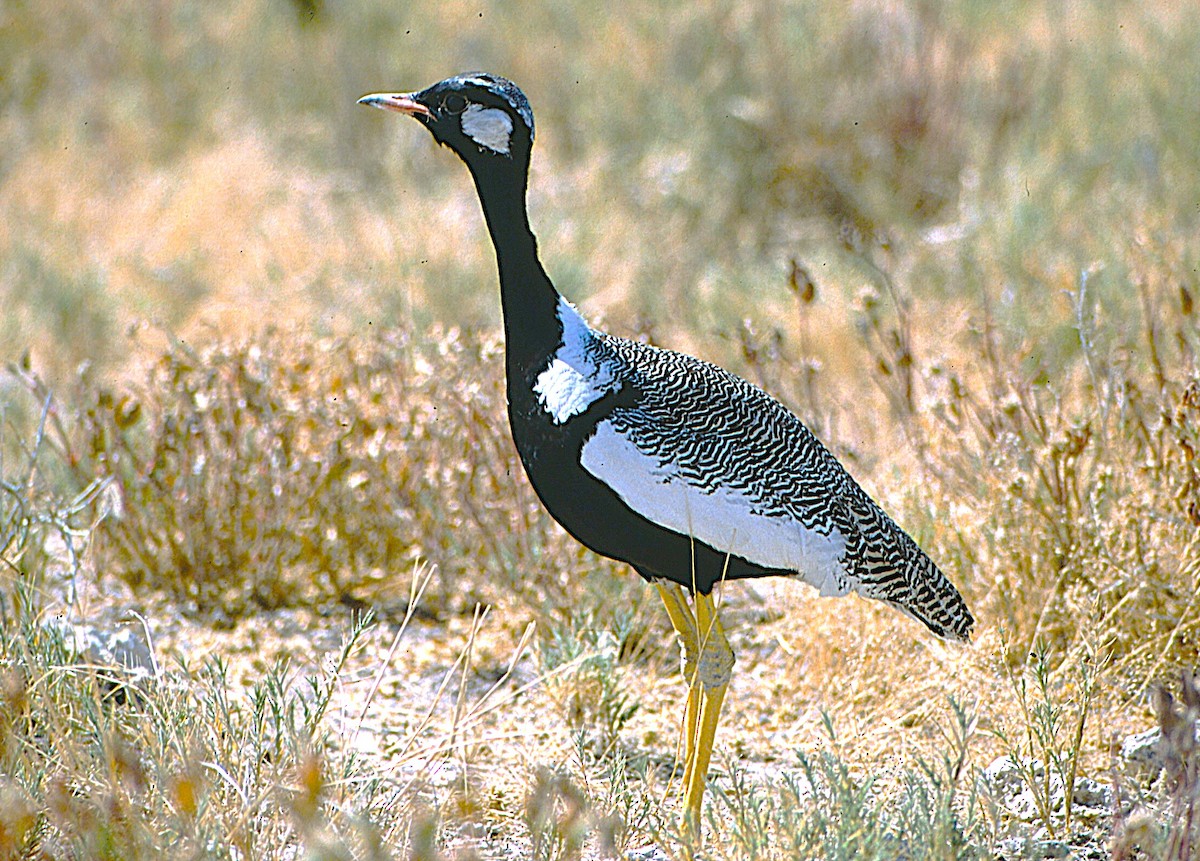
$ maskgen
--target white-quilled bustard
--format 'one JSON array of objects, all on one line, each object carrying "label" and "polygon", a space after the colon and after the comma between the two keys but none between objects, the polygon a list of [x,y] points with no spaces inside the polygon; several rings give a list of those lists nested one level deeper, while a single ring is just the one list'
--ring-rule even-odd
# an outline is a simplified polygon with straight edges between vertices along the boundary
[{"label": "white-quilled bustard", "polygon": [[498,262],[506,342],[507,392],[511,433],[528,477],[545,508],[570,534],[597,553],[628,563],[659,591],[681,643],[688,692],[685,722],[685,824],[697,828],[715,729],[734,658],[719,621],[711,593],[717,581],[774,575],[799,578],[831,596],[854,592],[889,603],[946,639],[968,640],[974,621],[961,595],[916,543],[875,503],[795,415],[760,389],[706,361],[596,331],[557,291],[540,262],[526,207],[527,177],[535,124],[526,96],[511,82],[494,74],[472,73],[446,79],[420,92],[370,94],[359,103],[413,116],[466,163],[475,182]]}]

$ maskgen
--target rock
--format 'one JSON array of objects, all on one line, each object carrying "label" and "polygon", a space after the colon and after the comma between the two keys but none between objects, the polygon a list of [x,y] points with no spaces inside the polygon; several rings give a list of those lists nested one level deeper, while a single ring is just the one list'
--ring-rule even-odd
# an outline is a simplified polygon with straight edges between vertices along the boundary
[{"label": "rock", "polygon": [[[1024,821],[1034,821],[1042,816],[1043,812],[1030,784],[1031,780],[1040,787],[1044,779],[1044,767],[1039,760],[1018,760],[1005,756],[993,761],[983,772],[983,778],[994,797],[1010,813]],[[1050,775],[1050,810],[1063,805],[1062,781],[1056,775]],[[1057,795],[1057,806],[1054,801]]]},{"label": "rock", "polygon": [[[1156,727],[1141,733],[1128,736],[1122,742],[1120,752],[1122,759],[1138,770],[1152,777],[1162,770],[1167,763],[1168,755],[1162,748],[1162,730]],[[1196,742],[1200,745],[1200,722],[1198,722],[1195,731]]]},{"label": "rock", "polygon": [[669,857],[664,850],[655,845],[648,845],[630,850],[626,854],[627,861],[669,861]]},{"label": "rock", "polygon": [[66,649],[73,659],[100,671],[102,685],[120,704],[126,701],[125,691],[153,681],[157,674],[157,667],[144,626],[139,622],[119,623],[111,628],[85,623],[72,623],[59,619],[45,623],[45,628],[60,637]]},{"label": "rock", "polygon": [[[1062,776],[1053,770],[1047,782],[1044,766],[1041,761],[1034,759],[1018,761],[1006,756],[993,761],[983,772],[983,778],[990,792],[1003,807],[1019,819],[1029,822],[1042,818],[1046,813],[1063,814],[1066,806],[1066,787]],[[1072,797],[1073,815],[1082,815],[1092,819],[1111,810],[1113,798],[1111,787],[1087,777],[1076,777]],[[1045,802],[1048,808],[1044,812],[1034,791],[1043,792],[1048,789],[1048,797]]]},{"label": "rock", "polygon": [[983,776],[990,787],[1004,794],[1014,794],[1020,792],[1025,785],[1020,764],[1010,757],[1004,756],[995,760],[984,769]]},{"label": "rock", "polygon": [[1073,794],[1073,802],[1076,806],[1080,805],[1095,808],[1101,808],[1111,811],[1113,799],[1113,792],[1112,787],[1090,778],[1084,777],[1078,777],[1074,785]]},{"label": "rock", "polygon": [[1157,727],[1144,732],[1128,736],[1121,743],[1120,756],[1126,761],[1135,766],[1156,772],[1162,768],[1163,760],[1159,752],[1159,744],[1161,740],[1161,730]]},{"label": "rock", "polygon": [[995,847],[997,856],[1008,861],[1042,861],[1044,859],[1052,859],[1065,858],[1070,854],[1071,848],[1068,844],[1060,840],[1013,836],[1003,839]]}]

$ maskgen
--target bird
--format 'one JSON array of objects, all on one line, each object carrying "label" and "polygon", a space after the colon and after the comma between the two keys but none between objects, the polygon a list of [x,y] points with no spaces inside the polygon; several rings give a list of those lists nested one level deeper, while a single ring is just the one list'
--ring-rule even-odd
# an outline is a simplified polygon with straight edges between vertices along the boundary
[{"label": "bird", "polygon": [[464,162],[474,181],[496,257],[503,318],[509,427],[520,461],[542,505],[569,534],[596,553],[626,563],[658,590],[680,644],[682,672],[689,688],[684,710],[683,820],[689,834],[698,835],[706,780],[720,712],[735,660],[712,593],[718,582],[777,575],[805,581],[827,597],[855,593],[888,603],[948,641],[968,641],[975,621],[961,594],[917,543],[874,501],[798,417],[765,391],[710,362],[594,329],[554,285],[541,262],[525,202],[536,123],[527,97],[513,82],[496,74],[473,72],[450,77],[417,92],[371,92],[358,103],[413,117]]}]

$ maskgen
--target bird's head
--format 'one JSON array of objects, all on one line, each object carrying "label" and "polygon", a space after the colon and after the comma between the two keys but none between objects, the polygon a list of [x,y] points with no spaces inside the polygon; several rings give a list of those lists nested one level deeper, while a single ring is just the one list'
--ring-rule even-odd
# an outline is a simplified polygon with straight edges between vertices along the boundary
[{"label": "bird's head", "polygon": [[424,124],[438,142],[451,148],[474,170],[485,165],[508,164],[522,169],[527,165],[534,134],[534,119],[527,99],[517,86],[503,77],[485,73],[467,73],[447,79],[415,93],[376,93],[362,97],[358,103],[413,116]]}]

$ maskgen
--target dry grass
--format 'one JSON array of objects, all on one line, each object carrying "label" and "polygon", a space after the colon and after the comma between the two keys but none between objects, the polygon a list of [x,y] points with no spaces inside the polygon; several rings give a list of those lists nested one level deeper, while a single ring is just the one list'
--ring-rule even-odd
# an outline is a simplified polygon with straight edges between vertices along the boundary
[{"label": "dry grass", "polygon": [[[1148,693],[1196,663],[1200,628],[1200,374],[1198,370],[1200,21],[1189,4],[1026,4],[1000,17],[985,3],[707,3],[591,12],[584,7],[263,3],[9,5],[0,10],[0,350],[0,546],[0,853],[25,857],[155,857],[171,844],[196,857],[498,857],[608,857],[649,840],[675,846],[670,785],[681,695],[674,650],[657,607],[635,577],[575,546],[537,507],[506,434],[492,257],[463,171],[419,134],[352,106],[360,93],[481,67],[510,74],[528,89],[540,122],[530,204],[548,267],[565,293],[611,318],[610,329],[701,353],[757,380],[794,406],[963,588],[981,623],[975,647],[958,651],[930,641],[910,621],[856,599],[822,603],[789,583],[737,584],[722,595],[738,661],[709,809],[710,857],[988,858],[999,839],[1039,828],[1070,841],[1082,826],[1052,808],[1048,780],[1109,779],[1115,737],[1157,723],[1172,732],[1196,719],[1186,684],[1179,705]],[[1182,858],[1194,842],[1195,754],[1175,731],[1175,765],[1156,783],[1119,773],[1144,806],[1085,827],[1118,858]],[[140,686],[71,652],[47,618],[111,624],[113,609],[142,611],[155,635],[162,674]],[[976,770],[1001,753],[1042,760],[1027,776],[1038,813],[1021,825],[975,784]],[[419,602],[409,579],[421,559],[433,573]],[[369,606],[380,621],[363,630],[354,619]]]},{"label": "dry grass", "polygon": [[[152,367],[145,381],[123,394],[81,378],[79,420],[69,429],[56,419],[53,436],[78,483],[100,474],[113,479],[107,515],[97,531],[97,551],[132,587],[167,588],[184,608],[238,615],[262,607],[341,601],[353,605],[392,606],[396,600],[394,575],[419,558],[436,559],[442,571],[425,601],[424,613],[460,614],[477,605],[519,601],[537,607],[568,584],[571,570],[582,567],[581,551],[539,514],[531,489],[510,478],[521,469],[504,428],[502,382],[491,370],[503,359],[497,340],[470,341],[453,331],[426,334],[420,341],[398,331],[377,339],[296,341],[293,334],[271,334],[261,339],[194,350],[179,342]],[[39,379],[25,378],[39,398],[50,397]]]}]

